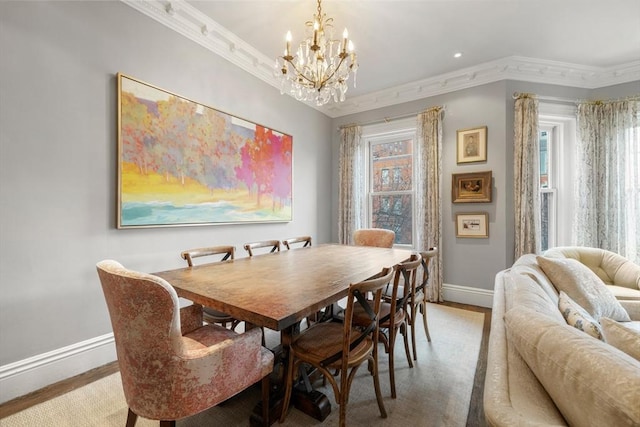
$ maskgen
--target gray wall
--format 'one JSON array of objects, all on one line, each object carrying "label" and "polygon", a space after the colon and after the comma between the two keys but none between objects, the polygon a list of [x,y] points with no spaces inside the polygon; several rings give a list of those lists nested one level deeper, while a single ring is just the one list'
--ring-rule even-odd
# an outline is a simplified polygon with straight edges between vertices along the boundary
[{"label": "gray wall", "polygon": [[[113,258],[134,269],[150,272],[183,266],[178,253],[183,249],[214,244],[234,244],[243,257],[242,242],[310,233],[318,243],[330,240],[331,119],[299,103],[205,49],[120,2],[0,2],[0,10],[0,366],[111,332],[111,327],[94,265],[101,259]],[[116,230],[115,225],[117,175],[117,91],[115,73],[121,72],[207,105],[292,135],[294,146],[294,221],[287,223]]]},{"label": "gray wall", "polygon": [[[492,290],[495,274],[511,265],[514,260],[514,203],[513,190],[514,172],[513,163],[514,107],[513,92],[531,92],[540,96],[576,99],[614,99],[640,92],[638,82],[604,88],[596,91],[560,86],[511,81],[502,81],[481,86],[334,119],[332,124],[333,138],[332,155],[334,167],[332,210],[333,225],[332,238],[338,240],[338,162],[340,138],[337,128],[343,124],[358,123],[365,124],[371,122],[420,112],[432,106],[445,105],[443,125],[443,178],[442,198],[443,232],[441,249],[443,259],[444,281],[447,284]],[[456,204],[451,203],[451,174],[475,171],[493,170],[492,203]],[[456,130],[488,126],[487,162],[464,165],[456,165]],[[486,211],[489,215],[489,239],[455,238],[455,213]]]},{"label": "gray wall", "polygon": [[[517,82],[501,82],[333,120],[287,97],[210,52],[120,2],[0,2],[0,366],[105,334],[112,331],[94,265],[103,258],[114,258],[131,268],[150,272],[184,265],[177,253],[184,248],[223,243],[238,245],[246,241],[311,233],[317,242],[337,241],[337,185],[338,125],[351,122],[365,122],[419,111],[434,105],[445,105],[443,193],[445,282],[492,290],[494,273],[513,262],[513,169],[512,165],[513,91],[528,91],[550,96],[614,98],[638,92],[638,83],[593,91]],[[294,220],[289,223],[116,230],[116,72],[122,72],[210,106],[294,135]],[[450,204],[450,173],[487,169],[494,170],[493,203],[468,206]],[[489,144],[487,163],[461,166],[455,164],[455,130],[487,124]],[[490,215],[490,238],[486,240],[456,239],[453,226],[455,211],[486,210]]]}]

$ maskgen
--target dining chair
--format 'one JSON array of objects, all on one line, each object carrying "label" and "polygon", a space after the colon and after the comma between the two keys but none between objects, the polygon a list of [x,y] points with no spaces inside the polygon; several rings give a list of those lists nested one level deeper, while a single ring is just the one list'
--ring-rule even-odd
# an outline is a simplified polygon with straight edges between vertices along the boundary
[{"label": "dining chair", "polygon": [[[332,386],[336,402],[339,406],[339,426],[344,427],[346,422],[346,410],[350,388],[358,369],[366,360],[373,379],[376,398],[382,419],[387,417],[380,389],[379,377],[377,340],[382,291],[392,280],[394,273],[393,268],[384,268],[381,272],[371,278],[349,286],[344,321],[343,323],[333,322],[316,323],[295,337],[288,350],[288,361],[285,394],[280,422],[284,422],[291,397],[295,374],[303,362],[316,368]],[[352,322],[355,305],[361,306],[369,320],[366,326],[357,329]],[[375,297],[368,301],[364,296],[371,292]],[[334,375],[339,376],[338,381]]]},{"label": "dining chair", "polygon": [[[221,256],[223,257],[216,262],[221,262],[234,259],[235,255],[235,246],[215,246],[213,247],[209,247],[186,250],[181,252],[181,257],[186,260],[189,267],[193,267],[195,258]],[[205,306],[203,309],[203,317],[205,322],[210,323],[216,323],[226,327],[229,323],[233,331],[242,322],[239,320],[234,318],[228,314]]]},{"label": "dining chair", "polygon": [[[389,357],[389,370],[391,394],[392,398],[396,398],[395,373],[395,343],[398,332],[403,335],[404,347],[409,367],[413,368],[408,339],[408,317],[407,313],[408,303],[412,296],[411,290],[415,288],[417,271],[421,264],[421,255],[414,254],[407,260],[394,266],[395,273],[392,285],[383,290],[383,301],[381,305],[379,325],[381,331],[378,335],[378,342],[382,342]],[[354,323],[359,326],[366,325],[368,317],[359,307],[355,310]],[[382,330],[387,330],[388,336],[384,334]],[[384,298],[384,294],[390,294],[388,298]]]},{"label": "dining chair", "polygon": [[426,289],[429,284],[429,269],[431,260],[438,256],[439,251],[437,247],[433,247],[420,253],[421,257],[421,263],[423,272],[421,281],[416,287],[409,302],[409,323],[411,330],[413,357],[417,361],[416,338],[416,327],[418,309],[422,315],[424,328],[428,342],[431,341],[428,325],[427,316],[427,307],[428,299]]},{"label": "dining chair", "polygon": [[279,252],[281,248],[280,241],[278,240],[269,240],[265,241],[253,242],[244,244],[244,248],[247,252],[250,257],[255,256],[254,250],[259,249],[265,251],[265,253],[268,248],[269,253]]},{"label": "dining chair", "polygon": [[240,334],[217,325],[203,325],[202,306],[194,304],[181,309],[176,291],[167,281],[156,276],[129,270],[114,260],[105,260],[96,264],[112,325],[125,398],[128,406],[127,427],[134,427],[138,416],[159,421],[161,427],[175,426],[175,421],[201,412],[224,401],[258,382],[262,381],[262,418],[264,425],[268,427],[269,375],[273,368],[274,355],[261,345],[260,331],[256,329]]},{"label": "dining chair", "polygon": [[308,247],[312,246],[312,238],[309,236],[302,236],[300,237],[290,238],[282,241],[283,244],[287,250],[290,250],[292,245],[298,245],[298,247]]},{"label": "dining chair", "polygon": [[[283,246],[288,250],[296,247],[301,248],[312,247],[312,238],[309,236],[301,236],[299,237],[290,238],[282,241]],[[306,317],[307,325],[309,325],[313,322],[318,321],[322,319],[324,314],[330,307],[319,311],[310,316]]]},{"label": "dining chair", "polygon": [[376,228],[364,228],[353,231],[353,241],[356,246],[370,246],[388,248],[392,248],[395,240],[395,232],[391,230]]}]

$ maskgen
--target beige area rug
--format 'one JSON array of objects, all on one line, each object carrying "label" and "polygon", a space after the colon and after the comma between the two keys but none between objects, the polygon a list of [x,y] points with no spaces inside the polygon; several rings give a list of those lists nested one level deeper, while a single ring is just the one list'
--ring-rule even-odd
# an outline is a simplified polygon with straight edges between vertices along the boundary
[{"label": "beige area rug", "polygon": [[[484,314],[430,303],[428,318],[432,342],[427,342],[422,326],[418,332],[418,360],[413,369],[408,367],[401,339],[396,344],[396,370],[397,400],[390,397],[388,366],[388,356],[381,350],[380,369],[382,389],[388,419],[381,419],[377,406],[371,378],[365,366],[361,368],[352,386],[347,413],[347,426],[465,426],[482,335]],[[1,427],[54,426],[58,427],[101,426],[123,427],[126,422],[127,407],[121,387],[120,374],[116,373],[81,388],[0,420]],[[251,412],[260,398],[259,387],[253,387],[224,403],[195,416],[178,421],[177,425],[181,427],[222,426],[248,426]],[[323,423],[291,407],[285,423],[273,426],[334,426],[338,424],[338,409],[329,385],[318,388],[330,399],[332,412]],[[139,418],[136,427],[158,426],[158,422]],[[268,342],[278,336],[269,334]]]}]

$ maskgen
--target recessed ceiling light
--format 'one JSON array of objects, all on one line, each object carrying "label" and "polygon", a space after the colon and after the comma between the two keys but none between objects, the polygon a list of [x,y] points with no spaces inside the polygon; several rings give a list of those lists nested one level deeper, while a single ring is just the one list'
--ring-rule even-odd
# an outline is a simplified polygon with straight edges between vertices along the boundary
[{"label": "recessed ceiling light", "polygon": [[453,55],[455,59],[456,58],[460,58],[462,55],[462,53],[461,52],[458,52]]}]

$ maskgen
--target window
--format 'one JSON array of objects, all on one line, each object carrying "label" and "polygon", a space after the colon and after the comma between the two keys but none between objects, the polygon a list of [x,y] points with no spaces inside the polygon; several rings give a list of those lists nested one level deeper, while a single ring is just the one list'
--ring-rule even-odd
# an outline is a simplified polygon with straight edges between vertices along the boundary
[{"label": "window", "polygon": [[542,125],[539,131],[539,144],[540,180],[539,184],[540,192],[541,226],[541,237],[540,235],[541,248],[543,251],[551,247],[556,246],[556,220],[557,216],[555,199],[556,193],[554,178],[554,169],[552,161],[551,148],[557,142],[555,137],[556,127],[551,125]]},{"label": "window", "polygon": [[576,117],[576,110],[575,106],[553,104],[541,102],[539,108],[539,128],[540,194],[541,228],[540,242],[542,251],[552,247],[571,245],[573,236],[575,163]]},{"label": "window", "polygon": [[415,239],[414,235],[415,201],[414,176],[415,172],[414,161],[415,119],[411,128],[397,129],[398,124],[386,124],[368,127],[363,130],[363,138],[366,142],[367,158],[368,163],[366,180],[367,196],[366,219],[368,227],[389,229],[395,231],[395,245],[401,245],[412,246]]}]

